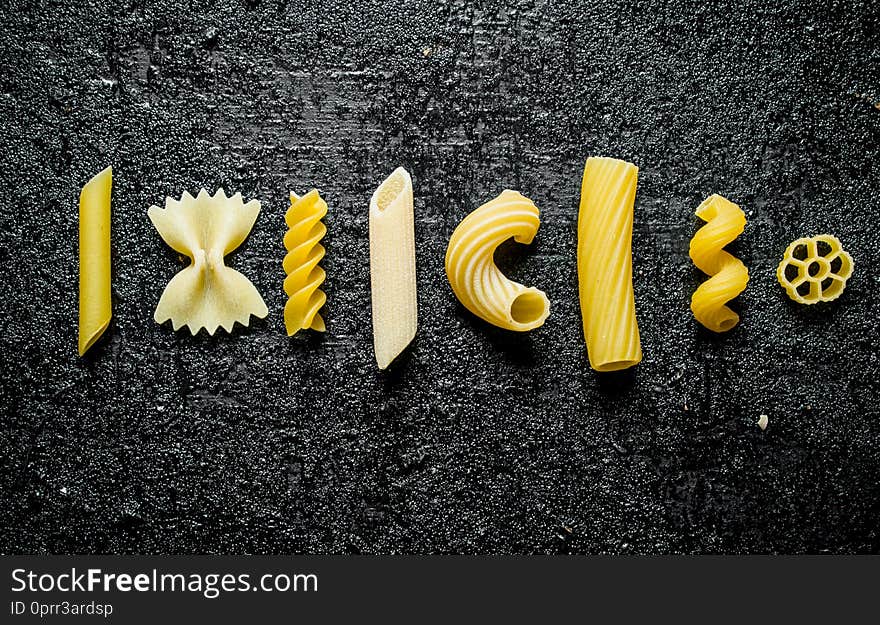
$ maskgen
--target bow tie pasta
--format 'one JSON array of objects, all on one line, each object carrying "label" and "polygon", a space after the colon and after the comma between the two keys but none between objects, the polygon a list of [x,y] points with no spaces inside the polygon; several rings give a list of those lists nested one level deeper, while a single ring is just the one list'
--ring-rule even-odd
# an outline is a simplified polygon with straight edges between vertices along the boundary
[{"label": "bow tie pasta", "polygon": [[236,321],[247,327],[251,314],[263,319],[269,312],[257,289],[245,276],[224,264],[224,257],[238,247],[248,235],[260,210],[260,203],[254,199],[244,204],[240,192],[229,199],[221,188],[212,197],[203,188],[195,198],[185,192],[179,201],[167,197],[165,210],[151,205],[148,215],[161,236],[170,247],[191,258],[191,264],[174,276],[165,289],[156,308],[154,319],[160,324],[170,319],[175,331],[186,325],[194,336],[203,327],[211,336],[220,325],[230,333]]}]

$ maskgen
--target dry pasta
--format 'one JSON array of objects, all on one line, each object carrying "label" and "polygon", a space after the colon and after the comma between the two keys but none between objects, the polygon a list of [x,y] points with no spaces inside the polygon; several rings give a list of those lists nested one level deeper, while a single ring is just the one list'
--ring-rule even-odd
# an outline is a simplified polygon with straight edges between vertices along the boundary
[{"label": "dry pasta", "polygon": [[455,295],[469,311],[488,322],[505,329],[517,331],[527,331],[541,326],[549,315],[549,301],[544,292],[536,288],[528,287],[508,279],[494,263],[494,253],[499,244],[512,237],[519,243],[530,244],[540,226],[539,211],[533,202],[516,191],[505,190],[496,198],[484,204],[465,217],[452,234],[446,251],[445,264],[448,279]]},{"label": "dry pasta", "polygon": [[636,165],[620,160],[601,157],[587,158],[583,176],[578,224],[578,246],[577,255],[579,290],[584,333],[591,367],[600,372],[621,370],[636,365],[642,357],[632,284],[632,266],[631,243],[634,203],[638,173]]},{"label": "dry pasta", "polygon": [[413,191],[411,177],[405,169],[397,168],[376,190],[370,199],[369,214],[369,233],[372,319],[375,356],[379,369],[385,369],[409,344],[415,336],[417,325],[417,313],[413,201]]},{"label": "dry pasta", "polygon": [[831,235],[824,234],[815,236],[797,239],[788,246],[777,269],[777,279],[792,300],[802,304],[809,304],[832,301],[841,295],[853,270],[854,263],[850,254],[844,251],[839,240]]},{"label": "dry pasta", "polygon": [[79,203],[79,309],[78,352],[81,357],[98,339],[106,329],[112,316],[110,250],[112,167],[107,167],[86,183],[81,192]]},{"label": "dry pasta", "polygon": [[195,198],[185,192],[179,201],[167,197],[165,210],[152,205],[147,214],[165,242],[174,249],[190,258],[191,264],[173,277],[166,287],[159,301],[154,316],[155,321],[160,324],[170,319],[175,331],[186,325],[194,336],[203,327],[212,336],[219,326],[231,333],[236,321],[247,326],[252,315],[262,318],[268,314],[268,309],[256,288],[244,275],[225,265],[223,257],[238,247],[248,235],[260,211],[260,203],[254,199],[244,204],[240,192],[228,198],[221,188],[212,197],[203,188]]},{"label": "dry pasta", "polygon": [[691,300],[691,309],[698,322],[714,332],[727,332],[739,322],[739,316],[725,304],[741,293],[746,287],[749,277],[747,267],[739,260],[722,249],[743,232],[746,222],[745,214],[738,206],[719,195],[714,194],[701,203],[696,212],[697,216],[707,223],[699,229],[690,242],[690,257],[698,269],[711,276],[696,289]]},{"label": "dry pasta", "polygon": [[320,241],[326,233],[326,227],[321,221],[327,213],[327,204],[320,196],[317,190],[313,189],[302,198],[291,192],[290,197],[291,204],[285,216],[288,229],[284,237],[284,244],[287,251],[282,265],[287,276],[284,282],[284,289],[288,297],[284,310],[285,327],[289,337],[301,329],[311,329],[323,332],[326,328],[319,311],[326,301],[326,294],[319,288],[325,279],[325,272],[318,264],[325,255],[325,250]]}]

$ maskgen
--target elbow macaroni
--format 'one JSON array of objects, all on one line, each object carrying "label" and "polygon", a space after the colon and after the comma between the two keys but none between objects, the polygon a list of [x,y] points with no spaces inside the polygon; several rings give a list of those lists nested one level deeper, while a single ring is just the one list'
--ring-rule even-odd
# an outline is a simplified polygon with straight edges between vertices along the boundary
[{"label": "elbow macaroni", "polygon": [[689,254],[696,267],[712,277],[700,284],[692,296],[691,309],[698,322],[714,332],[726,332],[739,322],[739,316],[725,304],[741,293],[746,287],[749,277],[747,267],[739,260],[722,249],[736,238],[745,230],[746,218],[740,207],[717,194],[713,194],[697,207],[696,215],[707,223],[700,228],[690,242]]},{"label": "elbow macaroni", "polygon": [[495,265],[493,256],[496,248],[504,241],[512,237],[519,243],[530,244],[540,226],[539,211],[532,201],[515,191],[505,190],[499,196],[474,210],[457,226],[449,242],[445,258],[446,274],[455,295],[469,311],[492,324],[508,330],[527,331],[542,326],[549,314],[549,301],[543,291],[511,281]]},{"label": "elbow macaroni", "polygon": [[284,310],[284,317],[287,334],[291,336],[301,329],[311,329],[323,332],[326,328],[319,311],[326,301],[326,295],[319,287],[325,280],[325,272],[318,264],[325,255],[325,249],[319,242],[326,233],[326,227],[321,221],[327,213],[327,204],[320,196],[317,190],[313,189],[302,198],[291,192],[290,197],[291,206],[286,213],[285,220],[289,228],[284,237],[284,244],[287,251],[283,263],[284,270],[287,275],[284,281],[284,289],[288,297]]}]

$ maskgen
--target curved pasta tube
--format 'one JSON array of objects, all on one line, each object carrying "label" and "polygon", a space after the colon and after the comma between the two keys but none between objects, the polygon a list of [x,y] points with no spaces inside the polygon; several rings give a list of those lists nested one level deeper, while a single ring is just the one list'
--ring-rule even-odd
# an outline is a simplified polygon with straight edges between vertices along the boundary
[{"label": "curved pasta tube", "polygon": [[111,292],[111,269],[110,248],[112,168],[107,167],[86,183],[81,192],[79,203],[79,309],[78,352],[81,357],[100,337],[108,326],[112,315]]},{"label": "curved pasta tube", "polygon": [[717,194],[713,194],[697,207],[696,215],[707,223],[699,229],[690,242],[689,254],[696,267],[711,277],[698,286],[691,299],[691,309],[697,321],[714,332],[727,332],[739,322],[739,316],[725,304],[741,293],[746,287],[749,277],[745,264],[722,249],[743,232],[746,222],[745,216],[740,207]]},{"label": "curved pasta tube", "polygon": [[398,168],[376,189],[371,198],[369,208],[369,226],[371,301],[374,347],[378,368],[385,369],[407,347],[414,337],[417,329],[417,310],[413,200],[413,189],[410,175],[404,168]]},{"label": "curved pasta tube", "polygon": [[600,157],[590,157],[586,161],[582,183],[578,225],[578,245],[577,256],[579,291],[584,334],[591,366],[595,371],[606,372],[629,368],[639,363],[642,357],[632,283],[632,261],[631,244],[634,202],[639,168],[622,160]]},{"label": "curved pasta tube", "polygon": [[476,209],[462,220],[451,236],[445,258],[446,273],[454,293],[461,303],[475,315],[501,328],[517,331],[527,331],[542,326],[549,314],[549,301],[544,292],[536,288],[527,287],[507,278],[495,264],[493,256],[497,246],[511,237],[519,243],[531,244],[540,225],[539,211],[533,202],[516,191],[505,190],[499,196]]},{"label": "curved pasta tube", "polygon": [[326,233],[326,227],[321,221],[327,213],[327,204],[320,196],[317,190],[313,189],[302,198],[291,192],[290,197],[291,205],[284,218],[289,228],[284,237],[284,244],[287,251],[283,263],[284,270],[287,275],[284,281],[284,289],[288,297],[284,310],[284,318],[287,334],[291,336],[301,329],[311,329],[322,332],[326,329],[324,321],[318,311],[326,303],[326,295],[319,287],[325,280],[325,272],[318,264],[325,255],[325,249],[319,242]]},{"label": "curved pasta tube", "polygon": [[192,263],[172,278],[162,294],[154,315],[155,321],[160,324],[170,319],[175,331],[186,325],[194,336],[203,327],[212,336],[219,326],[231,332],[236,321],[247,326],[252,315],[262,318],[268,314],[268,309],[256,288],[244,275],[224,264],[224,256],[239,246],[248,235],[260,210],[260,203],[254,199],[245,204],[239,192],[229,199],[221,188],[212,197],[203,188],[195,199],[185,191],[180,200],[166,198],[166,207],[151,206],[148,211],[149,218],[167,244],[177,251],[189,257]]},{"label": "curved pasta tube", "polygon": [[777,267],[777,278],[791,299],[801,304],[812,304],[832,301],[841,295],[853,270],[854,264],[852,257],[843,249],[839,240],[832,235],[824,234],[811,237],[800,238],[792,242],[785,251],[783,259]]}]

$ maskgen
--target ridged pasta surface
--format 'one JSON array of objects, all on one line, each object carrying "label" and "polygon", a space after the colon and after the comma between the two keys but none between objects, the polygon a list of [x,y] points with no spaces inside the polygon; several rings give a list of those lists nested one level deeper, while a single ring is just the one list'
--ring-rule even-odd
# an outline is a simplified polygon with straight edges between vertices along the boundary
[{"label": "ridged pasta surface", "polygon": [[739,316],[725,304],[741,293],[746,287],[749,277],[747,268],[742,262],[723,249],[743,232],[746,222],[745,216],[740,207],[719,195],[715,194],[705,200],[697,209],[696,215],[707,223],[699,229],[690,242],[690,257],[696,266],[711,277],[697,288],[692,297],[691,309],[697,321],[712,331],[723,332],[730,330],[739,322]]},{"label": "ridged pasta surface", "polygon": [[505,190],[499,196],[476,209],[461,221],[449,241],[445,259],[447,277],[456,296],[470,312],[498,327],[516,331],[527,331],[541,326],[549,314],[549,302],[544,292],[508,279],[494,263],[494,252],[501,243],[510,238],[525,244],[531,243],[540,225],[539,211],[533,202],[516,191]]},{"label": "ridged pasta surface", "polygon": [[635,165],[614,158],[592,157],[587,160],[582,181],[581,198],[578,222],[578,278],[583,327],[591,367],[600,372],[620,370],[631,367],[641,361],[642,357],[632,284],[632,260],[631,245],[634,203],[639,169]]},{"label": "ridged pasta surface", "polygon": [[287,334],[291,336],[301,329],[311,329],[325,332],[325,323],[319,312],[326,301],[326,294],[319,288],[325,279],[325,272],[319,265],[326,252],[320,241],[326,235],[326,227],[321,221],[327,213],[327,204],[320,196],[317,190],[313,189],[302,198],[291,192],[290,199],[291,204],[285,216],[288,229],[284,237],[284,244],[287,251],[282,265],[287,276],[284,282],[284,289],[288,297],[284,311],[284,317]]}]

